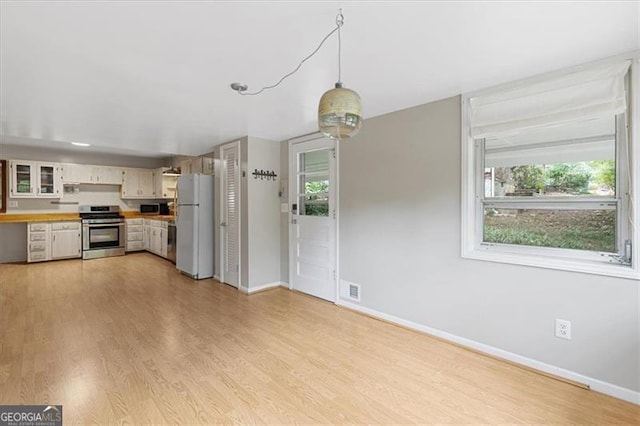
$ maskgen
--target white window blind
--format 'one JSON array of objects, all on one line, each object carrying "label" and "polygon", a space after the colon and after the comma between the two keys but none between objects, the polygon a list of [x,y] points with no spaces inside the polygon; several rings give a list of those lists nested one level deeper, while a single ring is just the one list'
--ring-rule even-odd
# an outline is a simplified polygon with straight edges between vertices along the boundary
[{"label": "white window blind", "polygon": [[514,135],[487,138],[485,144],[485,167],[507,167],[528,165],[599,160],[615,160],[616,121],[614,116],[606,116],[600,118],[583,121],[577,121],[557,126],[533,128]]},{"label": "white window blind", "polygon": [[630,60],[596,66],[558,77],[526,82],[497,92],[470,98],[470,132],[473,139],[514,135],[536,127],[558,125],[574,121],[582,121],[605,116],[611,117],[624,112],[626,108],[624,77],[630,65]]}]

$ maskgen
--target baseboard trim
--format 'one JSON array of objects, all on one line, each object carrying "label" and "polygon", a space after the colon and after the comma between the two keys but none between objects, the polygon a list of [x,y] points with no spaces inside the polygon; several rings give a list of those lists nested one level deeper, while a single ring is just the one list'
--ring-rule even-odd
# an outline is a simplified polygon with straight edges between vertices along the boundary
[{"label": "baseboard trim", "polygon": [[288,289],[288,284],[280,281],[269,283],[262,285],[254,287],[249,288],[241,286],[239,288],[240,291],[246,294],[254,294],[260,292],[269,290],[280,287],[287,287]]},{"label": "baseboard trim", "polygon": [[350,302],[338,300],[337,305],[372,317],[414,330],[425,333],[472,350],[498,358],[542,373],[546,375],[554,376],[567,380],[571,384],[589,389],[632,403],[640,405],[640,392],[625,388],[549,364],[459,336],[410,321]]}]

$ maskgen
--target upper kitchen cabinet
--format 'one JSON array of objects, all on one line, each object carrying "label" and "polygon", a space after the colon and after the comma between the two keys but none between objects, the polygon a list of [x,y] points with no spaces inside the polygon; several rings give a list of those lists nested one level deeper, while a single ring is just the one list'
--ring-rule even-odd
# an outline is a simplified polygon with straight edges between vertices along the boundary
[{"label": "upper kitchen cabinet", "polygon": [[124,168],[122,174],[122,179],[121,198],[126,199],[136,198],[143,199],[149,199],[156,198],[154,175],[155,175],[154,170],[142,169]]},{"label": "upper kitchen cabinet", "polygon": [[163,167],[155,170],[155,190],[156,198],[161,199],[174,199],[176,192],[177,181],[178,175],[168,175],[163,172],[170,170],[166,167]]},{"label": "upper kitchen cabinet", "polygon": [[90,168],[91,183],[103,184],[116,185],[121,185],[123,178],[123,169],[118,167],[100,166],[85,166]]},{"label": "upper kitchen cabinet", "polygon": [[10,197],[15,198],[60,198],[62,195],[62,183],[59,164],[16,160],[10,160],[10,167],[11,178],[10,189]]},{"label": "upper kitchen cabinet", "polygon": [[78,164],[62,164],[62,182],[66,184],[97,184],[118,185],[122,185],[122,168],[107,166],[98,166]]},{"label": "upper kitchen cabinet", "polygon": [[194,157],[181,161],[180,165],[182,174],[214,174],[213,159],[212,157],[202,156]]}]

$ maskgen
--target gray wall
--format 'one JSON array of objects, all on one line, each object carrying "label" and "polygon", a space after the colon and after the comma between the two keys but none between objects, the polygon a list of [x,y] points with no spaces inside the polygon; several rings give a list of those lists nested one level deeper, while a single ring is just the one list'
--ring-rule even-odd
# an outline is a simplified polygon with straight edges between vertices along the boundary
[{"label": "gray wall", "polygon": [[[363,306],[637,391],[640,387],[639,285],[636,281],[585,274],[462,259],[460,255],[461,156],[460,139],[461,110],[459,96],[366,120],[361,131],[354,139],[341,141],[339,160],[340,186],[340,222],[339,233],[341,279],[361,284],[361,294]],[[553,337],[555,317],[572,321],[572,341],[567,341]]]},{"label": "gray wall", "polygon": [[[17,262],[23,262],[27,260],[27,230],[26,223],[4,223],[0,225],[0,263]],[[2,278],[0,275],[0,283],[2,282]]]},{"label": "gray wall", "polygon": [[253,137],[249,137],[248,144],[248,169],[246,178],[248,189],[248,202],[245,206],[248,213],[248,264],[249,268],[248,283],[249,289],[267,284],[280,282],[280,220],[278,191],[279,187],[279,180],[255,179],[251,174],[254,169],[272,171],[280,176],[280,144],[273,141]]},{"label": "gray wall", "polygon": [[[280,175],[280,143],[250,136],[239,139],[240,151],[240,192],[241,206],[240,229],[241,246],[240,285],[245,290],[280,281],[280,223],[278,189],[279,181],[255,180],[251,174],[254,169],[273,170]],[[216,224],[220,221],[219,207],[223,193],[219,176],[223,170],[219,159],[214,163],[216,170],[216,206]],[[221,144],[215,150],[215,158],[221,158]],[[221,262],[217,261],[216,275],[221,277]],[[216,236],[216,250],[220,250],[220,239]],[[220,260],[221,253],[215,257]]]}]

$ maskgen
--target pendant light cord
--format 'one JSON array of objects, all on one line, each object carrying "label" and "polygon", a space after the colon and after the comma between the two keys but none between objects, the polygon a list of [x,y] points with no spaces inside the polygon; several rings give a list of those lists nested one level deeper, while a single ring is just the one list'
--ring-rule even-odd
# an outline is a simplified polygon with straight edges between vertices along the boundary
[{"label": "pendant light cord", "polygon": [[336,18],[336,22],[338,33],[338,78],[337,82],[341,84],[341,32],[341,28],[344,23],[344,18],[342,14],[342,10],[341,8]]},{"label": "pendant light cord", "polygon": [[292,71],[283,76],[279,81],[272,85],[266,86],[255,92],[248,92],[240,90],[236,91],[241,95],[251,95],[249,96],[257,95],[268,89],[272,89],[280,85],[284,80],[297,72],[307,60],[311,59],[320,49],[328,38],[330,38],[337,30],[338,34],[338,82],[341,83],[341,41],[340,30],[344,22],[344,17],[342,13],[342,9],[340,9],[338,14],[336,17],[336,27],[324,37],[320,43],[313,52],[300,61],[297,67]]}]

